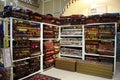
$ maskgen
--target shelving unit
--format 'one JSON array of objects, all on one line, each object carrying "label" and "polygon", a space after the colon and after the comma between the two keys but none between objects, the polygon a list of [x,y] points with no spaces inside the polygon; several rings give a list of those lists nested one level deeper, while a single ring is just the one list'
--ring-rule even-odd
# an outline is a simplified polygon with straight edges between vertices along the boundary
[{"label": "shelving unit", "polygon": [[12,72],[10,73],[14,73],[11,80],[22,80],[42,71],[51,67],[54,66],[55,59],[59,56],[62,57],[76,59],[88,60],[103,63],[109,63],[113,65],[113,71],[115,74],[116,66],[116,43],[117,27],[117,23],[97,23],[82,25],[65,25],[59,26],[46,23],[42,23],[33,21],[26,20],[14,18],[9,18],[8,21],[9,21],[8,25],[9,25],[8,29],[4,29],[7,30],[8,34],[5,31],[5,42],[4,47],[8,47],[9,44],[11,54],[12,56]]},{"label": "shelving unit", "polygon": [[12,65],[13,63],[12,70],[12,79],[10,80],[22,80],[33,75],[37,73],[39,73],[43,70],[42,67],[42,58],[41,43],[42,43],[41,38],[41,23],[33,21],[26,20],[14,18],[10,18],[9,21],[10,19],[9,23],[10,21],[10,27],[8,29],[8,33],[10,37],[10,50],[12,57]]},{"label": "shelving unit", "polygon": [[0,48],[4,48],[4,22],[5,22],[3,18],[0,18]]},{"label": "shelving unit", "polygon": [[83,56],[84,47],[84,43],[83,45],[84,41],[84,26],[82,25],[64,25],[60,26],[60,31],[59,29],[60,33],[60,38],[59,36],[60,40],[60,47],[61,45],[60,55],[61,57],[74,58],[79,58],[83,60],[84,60],[84,54]]},{"label": "shelving unit", "polygon": [[116,67],[116,43],[117,27],[117,23],[113,22],[111,23],[96,23],[86,24],[85,27],[85,52],[84,50],[85,54],[84,53],[85,57],[85,60],[88,60],[103,63],[108,63],[113,64],[113,73],[115,73]]},{"label": "shelving unit", "polygon": [[117,31],[117,57],[116,55],[117,58],[118,63],[120,60],[120,47],[119,49],[120,45],[120,20],[118,20],[118,24]]},{"label": "shelving unit", "polygon": [[[3,23],[5,24],[4,42],[5,41],[3,45],[7,48],[9,47],[10,49],[12,65],[11,72],[11,80],[22,80],[27,78],[38,73],[43,72],[43,70],[50,67],[54,65],[54,59],[59,56],[58,55],[60,49],[58,36],[59,34],[59,27],[56,25],[46,23],[42,23],[34,21],[20,19],[10,17],[12,18],[6,18],[7,23]],[[53,48],[54,54],[45,54],[47,53],[45,52],[49,53],[47,52],[49,51],[44,51],[48,49],[46,48],[45,47],[45,42],[49,42],[50,40],[53,44]],[[49,33],[50,30],[51,28],[52,34],[49,34],[45,37],[47,32]],[[49,56],[52,56],[52,59],[49,58]],[[49,28],[48,29],[44,29],[47,28]],[[47,60],[44,59],[48,58],[47,59]],[[52,63],[52,64],[49,63],[53,62]]]},{"label": "shelving unit", "polygon": [[59,50],[60,50],[59,41],[59,37],[58,39],[59,35],[59,27],[56,25],[49,24],[47,23],[43,23],[43,29],[42,27],[43,35],[43,69],[47,69],[53,66],[54,66],[55,62],[55,58],[59,57],[58,56]]},{"label": "shelving unit", "polygon": [[0,63],[4,65],[3,53],[1,48],[5,47],[4,46],[4,36],[3,38],[4,34],[4,27],[3,22],[4,24],[4,19],[2,18],[0,18]]}]

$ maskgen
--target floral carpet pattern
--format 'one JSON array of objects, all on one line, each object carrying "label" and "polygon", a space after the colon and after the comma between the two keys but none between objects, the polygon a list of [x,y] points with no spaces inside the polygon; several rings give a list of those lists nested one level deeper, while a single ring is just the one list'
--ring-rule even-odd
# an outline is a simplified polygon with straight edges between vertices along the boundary
[{"label": "floral carpet pattern", "polygon": [[42,74],[37,74],[35,75],[30,77],[24,80],[62,80],[57,78],[56,78]]}]

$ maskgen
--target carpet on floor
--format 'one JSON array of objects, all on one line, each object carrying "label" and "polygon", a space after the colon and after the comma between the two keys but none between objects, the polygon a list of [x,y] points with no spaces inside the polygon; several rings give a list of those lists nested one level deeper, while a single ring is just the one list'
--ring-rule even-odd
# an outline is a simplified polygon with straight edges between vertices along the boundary
[{"label": "carpet on floor", "polygon": [[37,74],[35,75],[30,77],[26,79],[23,80],[62,80],[60,79],[46,75],[42,74]]}]

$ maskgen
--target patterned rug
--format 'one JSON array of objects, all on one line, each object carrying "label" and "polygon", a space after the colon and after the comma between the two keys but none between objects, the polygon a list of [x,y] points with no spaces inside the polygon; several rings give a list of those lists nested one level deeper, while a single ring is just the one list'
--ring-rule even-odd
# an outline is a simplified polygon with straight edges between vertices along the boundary
[{"label": "patterned rug", "polygon": [[62,80],[57,78],[56,78],[42,74],[37,74],[33,76],[29,77],[31,78],[24,79],[27,80]]}]

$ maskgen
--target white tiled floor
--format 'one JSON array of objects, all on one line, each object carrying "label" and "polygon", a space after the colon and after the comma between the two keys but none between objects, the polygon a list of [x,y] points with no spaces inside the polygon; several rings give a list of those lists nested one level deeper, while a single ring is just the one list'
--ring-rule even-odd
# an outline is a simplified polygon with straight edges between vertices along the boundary
[{"label": "white tiled floor", "polygon": [[112,79],[108,79],[100,77],[93,76],[79,73],[75,72],[72,72],[59,69],[53,68],[50,69],[42,73],[43,74],[51,76],[58,78],[62,80],[120,80],[120,63],[118,64],[117,65],[117,71],[115,77]]}]

